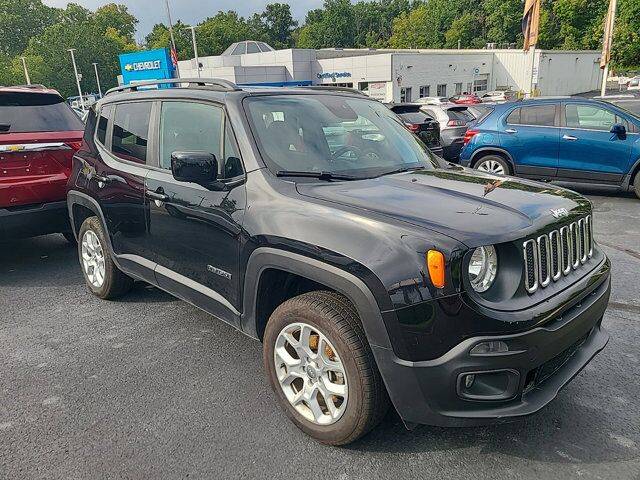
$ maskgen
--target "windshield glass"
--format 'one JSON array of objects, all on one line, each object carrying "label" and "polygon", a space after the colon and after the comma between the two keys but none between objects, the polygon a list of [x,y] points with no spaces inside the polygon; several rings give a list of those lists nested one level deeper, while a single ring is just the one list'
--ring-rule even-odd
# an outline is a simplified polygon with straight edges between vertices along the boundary
[{"label": "windshield glass", "polygon": [[253,97],[245,100],[245,104],[255,137],[262,155],[274,173],[286,171],[305,172],[325,172],[362,178],[380,175],[401,169],[421,167],[431,169],[437,165],[429,150],[412,134],[404,126],[395,115],[382,104],[373,100],[323,94],[319,95],[285,95]]}]

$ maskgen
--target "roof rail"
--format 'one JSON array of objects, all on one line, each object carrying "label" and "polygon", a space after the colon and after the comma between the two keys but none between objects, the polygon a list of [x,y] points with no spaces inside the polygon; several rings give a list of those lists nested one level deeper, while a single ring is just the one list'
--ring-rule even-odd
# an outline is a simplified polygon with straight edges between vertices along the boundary
[{"label": "roof rail", "polygon": [[298,88],[316,90],[320,90],[335,91],[349,93],[357,94],[367,96],[364,92],[353,88],[329,85],[326,86],[322,85],[310,85],[308,86],[299,86],[293,88]]},{"label": "roof rail", "polygon": [[35,89],[44,90],[48,89],[48,88],[41,84],[26,84],[22,85],[15,85],[10,88],[16,88]]},{"label": "roof rail", "polygon": [[214,87],[215,90],[236,91],[241,90],[237,85],[232,82],[223,79],[207,78],[169,78],[171,79],[166,79],[143,81],[138,83],[125,85],[113,88],[108,90],[105,95],[106,96],[113,93],[128,91],[138,91],[139,88],[164,84],[187,84],[187,88],[192,87]]}]

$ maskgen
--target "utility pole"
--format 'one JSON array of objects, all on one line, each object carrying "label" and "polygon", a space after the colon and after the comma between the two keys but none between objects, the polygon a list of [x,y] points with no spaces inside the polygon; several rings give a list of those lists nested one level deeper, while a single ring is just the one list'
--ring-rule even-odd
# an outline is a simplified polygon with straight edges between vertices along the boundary
[{"label": "utility pole", "polygon": [[66,49],[70,52],[74,69],[74,70],[78,91],[80,98],[80,102],[82,111],[85,112],[85,108],[84,101],[80,84],[80,77],[78,73],[74,52],[76,51],[76,49],[70,48],[71,49]]},{"label": "utility pole", "polygon": [[609,10],[605,22],[602,57],[601,58],[601,68],[604,68],[601,90],[601,97],[605,97],[608,77],[609,73],[609,65],[610,61],[614,29],[617,6],[617,0],[610,0]]},{"label": "utility pole", "polygon": [[25,78],[26,78],[27,85],[31,85],[31,82],[27,67],[26,60],[27,59],[23,56],[19,57],[21,58],[23,66]]},{"label": "utility pole", "polygon": [[92,64],[94,67],[95,74],[97,83],[98,91],[98,92],[101,98],[102,97],[102,93],[99,76],[97,67],[97,63],[92,63]]},{"label": "utility pole", "polygon": [[190,26],[185,28],[191,30],[192,40],[193,46],[196,65],[198,78],[200,78],[200,66],[197,47],[195,32],[196,27],[194,26]]},{"label": "utility pole", "polygon": [[[171,43],[173,51],[176,53],[176,61],[177,59],[177,50],[173,31],[173,27],[170,8],[169,4],[169,0],[165,0],[166,7],[168,19],[168,25],[170,36]],[[178,77],[180,77],[179,69],[177,65],[176,66],[176,72]]]}]

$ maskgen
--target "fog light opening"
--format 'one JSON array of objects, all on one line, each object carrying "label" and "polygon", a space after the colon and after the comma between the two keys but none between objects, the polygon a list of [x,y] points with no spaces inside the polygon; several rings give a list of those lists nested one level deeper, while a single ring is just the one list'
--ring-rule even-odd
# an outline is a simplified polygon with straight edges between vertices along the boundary
[{"label": "fog light opening", "polygon": [[489,341],[485,342],[482,342],[474,346],[470,351],[470,355],[487,355],[505,353],[509,351],[508,345],[503,341]]},{"label": "fog light opening", "polygon": [[472,387],[475,381],[475,374],[468,374],[470,375],[465,375],[464,384],[466,389],[468,389]]}]

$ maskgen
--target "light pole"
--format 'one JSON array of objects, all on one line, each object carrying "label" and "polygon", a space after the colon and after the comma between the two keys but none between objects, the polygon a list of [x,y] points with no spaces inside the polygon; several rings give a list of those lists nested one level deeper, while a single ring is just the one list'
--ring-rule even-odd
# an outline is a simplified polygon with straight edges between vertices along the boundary
[{"label": "light pole", "polygon": [[603,50],[601,60],[601,68],[604,68],[601,89],[601,97],[605,97],[609,71],[609,65],[611,54],[614,30],[617,5],[617,0],[610,0],[609,8],[605,23],[605,29],[603,43]]},{"label": "light pole", "polygon": [[198,78],[200,78],[200,66],[197,47],[195,32],[196,27],[194,26],[188,26],[190,27],[185,27],[186,29],[190,29],[191,31],[193,46],[196,65]]},{"label": "light pole", "polygon": [[19,57],[21,58],[23,66],[25,78],[26,78],[27,85],[31,85],[31,82],[27,67],[26,60],[27,59],[23,56]]},{"label": "light pole", "polygon": [[70,48],[71,49],[66,49],[70,52],[74,69],[74,70],[78,91],[80,98],[80,102],[82,111],[85,112],[85,108],[84,101],[80,84],[80,78],[77,69],[74,52],[76,51],[76,49]]},{"label": "light pole", "polygon": [[94,68],[96,79],[98,90],[99,96],[102,97],[102,93],[101,88],[99,76],[97,66],[97,62],[96,64],[95,62],[91,64],[95,67]]}]

